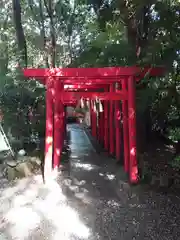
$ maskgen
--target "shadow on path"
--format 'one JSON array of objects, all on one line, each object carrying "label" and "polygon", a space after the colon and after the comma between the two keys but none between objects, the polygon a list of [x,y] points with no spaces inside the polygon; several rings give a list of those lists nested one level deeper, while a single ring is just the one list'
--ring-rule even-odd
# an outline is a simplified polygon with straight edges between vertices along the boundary
[{"label": "shadow on path", "polygon": [[115,160],[109,158],[104,154],[100,155],[96,154],[91,144],[83,130],[76,124],[67,126],[71,133],[71,139],[70,143],[71,153],[69,164],[67,169],[61,177],[62,188],[71,203],[72,207],[77,208],[79,213],[86,223],[93,231],[93,239],[115,239],[119,240],[144,239],[162,239],[166,240],[177,239],[180,233],[178,226],[180,223],[180,200],[174,195],[157,192],[155,192],[150,189],[141,186],[131,187],[127,182],[122,169],[115,164]]},{"label": "shadow on path", "polygon": [[108,157],[104,154],[97,154],[93,148],[83,129],[77,124],[68,125],[71,137],[70,142],[71,153],[69,161],[64,163],[64,169],[59,174],[57,180],[52,180],[46,185],[43,184],[41,176],[37,176],[8,183],[5,180],[1,182],[0,189],[0,240],[59,240],[116,240],[150,240],[175,240],[179,239],[180,233],[180,201],[176,196],[169,194],[158,193],[140,186],[134,187],[129,186],[121,168],[115,164],[114,160]]}]

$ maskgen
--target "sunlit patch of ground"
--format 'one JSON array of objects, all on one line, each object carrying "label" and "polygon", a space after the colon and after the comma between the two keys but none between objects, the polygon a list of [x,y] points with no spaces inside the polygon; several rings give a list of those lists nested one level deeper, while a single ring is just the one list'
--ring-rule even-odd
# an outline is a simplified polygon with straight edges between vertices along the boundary
[{"label": "sunlit patch of ground", "polygon": [[124,171],[115,165],[113,160],[103,155],[99,155],[92,151],[92,148],[81,128],[76,125],[71,125],[71,137],[70,146],[71,150],[70,161],[65,162],[63,167],[59,173],[57,178],[51,178],[45,186],[40,175],[10,183],[4,179],[0,179],[0,240],[46,240],[103,240],[107,239],[120,240],[130,240],[134,239],[143,240],[156,239],[170,240],[179,239],[180,233],[180,209],[179,200],[173,195],[158,192],[138,186],[131,187],[123,174]]},{"label": "sunlit patch of ground", "polygon": [[69,206],[66,196],[64,195],[60,186],[56,180],[52,180],[45,185],[42,182],[41,176],[36,176],[34,177],[20,180],[12,184],[7,186],[1,191],[0,202],[0,240],[6,239],[10,240],[15,239],[21,240],[22,239],[43,239],[58,240],[81,239],[87,239],[90,237],[91,233],[90,229],[81,221],[77,212]]}]

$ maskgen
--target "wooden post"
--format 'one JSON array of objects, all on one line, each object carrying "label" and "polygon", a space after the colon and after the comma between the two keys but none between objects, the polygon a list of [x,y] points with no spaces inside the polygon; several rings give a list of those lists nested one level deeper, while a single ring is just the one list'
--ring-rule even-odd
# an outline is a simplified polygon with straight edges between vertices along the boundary
[{"label": "wooden post", "polygon": [[95,136],[97,142],[98,140],[98,134],[99,130],[98,125],[98,116],[99,118],[98,113],[97,102],[98,101],[94,100],[95,110],[94,108],[94,113],[95,117],[94,115],[95,125]]},{"label": "wooden post", "polygon": [[90,98],[89,103],[89,109],[90,121],[91,135],[92,133],[92,124],[93,120],[92,115],[92,103]]},{"label": "wooden post", "polygon": [[[109,147],[109,151],[111,155],[113,155],[115,151],[115,148],[114,143],[115,145],[114,138],[114,104],[113,100],[110,100],[109,106],[110,104],[109,117],[109,135],[110,139],[108,140],[110,140],[109,145],[110,145]],[[110,92],[113,93],[114,91],[114,86],[112,83],[110,86]]]},{"label": "wooden post", "polygon": [[104,112],[105,111],[101,112],[100,116],[101,120],[100,123],[101,121],[100,125],[101,123],[101,142],[103,145],[104,147]]},{"label": "wooden post", "polygon": [[46,80],[46,126],[45,145],[45,150],[44,169],[44,176],[45,180],[51,174],[52,170],[53,152],[53,101],[54,85],[51,77],[48,77]]},{"label": "wooden post", "polygon": [[[129,172],[129,140],[128,123],[128,102],[127,100],[123,100],[122,103],[123,122],[123,134],[124,150],[124,168],[127,173]],[[122,91],[127,91],[127,79],[122,79]]]},{"label": "wooden post", "polygon": [[90,107],[91,111],[91,131],[93,138],[94,136],[94,119],[93,108],[93,104],[92,100],[90,100],[91,104],[90,105],[91,109]]},{"label": "wooden post", "polygon": [[109,121],[108,116],[109,116],[108,111],[108,101],[104,101],[104,146],[105,150],[107,150],[108,152],[109,146],[109,123],[108,125]]},{"label": "wooden post", "polygon": [[135,98],[136,92],[135,81],[132,75],[128,79],[128,108],[129,126],[129,153],[130,159],[129,164],[129,168],[130,182],[134,184],[135,183],[137,183],[139,179],[138,172],[137,154],[137,150],[136,131],[136,96]]},{"label": "wooden post", "polygon": [[66,140],[67,136],[67,124],[66,119],[67,117],[66,106],[64,106],[64,137]]},{"label": "wooden post", "polygon": [[62,101],[59,100],[58,97],[61,92],[63,87],[60,81],[59,82],[57,78],[55,81],[55,96],[54,101],[55,99],[54,116],[54,155],[53,164],[53,168],[56,169],[59,167],[60,161],[60,157],[62,152],[62,148],[64,143],[63,138],[64,140],[64,117],[63,115],[64,111],[64,107]]},{"label": "wooden post", "polygon": [[92,122],[92,135],[95,139],[97,135],[97,118],[96,113],[94,109],[94,102],[92,102],[91,107]]},{"label": "wooden post", "polygon": [[100,136],[99,134],[99,140],[102,145],[104,145],[104,114],[103,107],[103,103],[101,100],[101,108],[99,114],[99,132]]},{"label": "wooden post", "polygon": [[121,147],[121,132],[120,134],[121,128],[120,126],[121,122],[121,113],[120,104],[120,100],[117,100],[115,103],[115,128],[116,132],[115,130],[116,140],[116,160],[119,161],[120,161],[120,157],[121,151],[120,153]]},{"label": "wooden post", "polygon": [[100,144],[101,140],[101,121],[100,114],[101,114],[98,108],[98,116],[97,120],[98,118],[97,124],[98,122],[98,128],[97,126],[98,131],[98,135],[97,138],[98,136],[98,141]]},{"label": "wooden post", "polygon": [[[95,108],[94,111],[94,124],[95,132],[94,132],[96,140],[97,140],[98,136],[98,128],[97,119],[98,121],[97,116],[98,118],[97,111],[97,106],[95,111]],[[96,104],[96,101],[94,101],[94,104]]]}]

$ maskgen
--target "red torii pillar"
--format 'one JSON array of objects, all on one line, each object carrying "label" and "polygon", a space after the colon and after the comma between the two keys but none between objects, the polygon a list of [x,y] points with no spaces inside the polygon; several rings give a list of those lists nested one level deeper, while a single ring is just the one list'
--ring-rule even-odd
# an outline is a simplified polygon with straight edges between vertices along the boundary
[{"label": "red torii pillar", "polygon": [[[116,157],[117,161],[120,161],[120,157],[121,151],[120,153],[121,145],[122,144],[120,140],[121,140],[121,126],[120,128],[122,114],[121,113],[120,105],[120,101],[116,101],[115,104],[115,139],[116,145],[115,143],[116,147],[115,145],[116,153]],[[116,91],[118,90],[119,84],[120,83],[117,83],[117,87]]]},{"label": "red torii pillar", "polygon": [[[127,100],[123,100],[122,103],[122,107],[123,123],[123,134],[124,150],[124,168],[127,173],[129,173],[129,160],[130,162],[129,155],[129,132],[128,123],[129,125],[128,118],[128,108],[129,94]],[[127,91],[127,93],[129,89],[127,89],[127,83],[126,79],[123,78],[121,82],[122,84],[122,91]],[[133,98],[129,99],[132,101],[133,101]],[[132,116],[135,117],[137,116]],[[135,99],[134,100],[135,102]],[[136,119],[135,120],[136,122]],[[135,126],[136,128],[136,125]]]},{"label": "red torii pillar", "polygon": [[51,173],[52,169],[57,169],[59,166],[60,160],[60,156],[62,152],[64,137],[62,133],[64,125],[63,122],[64,112],[64,108],[63,104],[59,99],[59,94],[62,90],[62,83],[56,79],[52,78],[54,77],[49,77],[47,78],[46,79],[46,126],[45,147],[45,159],[44,164],[45,162],[44,171],[44,175],[47,176]]},{"label": "red torii pillar", "polygon": [[[104,129],[104,147],[106,151],[109,151],[109,101],[105,100],[104,102],[103,100],[104,110],[104,125],[103,123]],[[108,92],[109,90],[109,86],[108,86],[103,89]]]},{"label": "red torii pillar", "polygon": [[92,133],[93,137],[95,137],[96,139],[97,135],[97,115],[95,107],[96,102],[94,101],[92,101],[91,106],[92,121]]},{"label": "red torii pillar", "polygon": [[108,109],[109,105],[108,107],[108,101],[105,100],[104,103],[104,147],[107,152],[109,148],[109,113],[108,115],[109,111],[108,113],[109,107]]},{"label": "red torii pillar", "polygon": [[[104,112],[102,109],[102,113],[101,111],[99,117],[100,118],[99,122],[100,126],[100,142],[104,147]],[[103,104],[101,100],[102,108],[103,108]]]},{"label": "red torii pillar", "polygon": [[[110,155],[113,155],[115,150],[115,148],[114,143],[115,145],[114,136],[114,115],[115,117],[114,112],[114,101],[110,100],[109,107],[109,133],[110,140],[109,147],[109,151]],[[114,84],[111,84],[110,87],[110,91],[111,93],[115,92],[114,89],[115,88]]]},{"label": "red torii pillar", "polygon": [[47,79],[46,77],[46,127],[45,146],[45,150],[44,169],[44,175],[47,176],[50,174],[51,174],[53,161],[53,139],[54,141],[53,132],[53,104],[54,106],[53,98],[55,93],[54,88],[54,82],[52,79],[52,77],[48,77]]},{"label": "red torii pillar", "polygon": [[98,140],[101,145],[103,142],[103,123],[104,125],[103,116],[103,108],[101,100],[99,103],[98,121]]},{"label": "red torii pillar", "polygon": [[136,95],[135,91],[136,89],[135,82],[133,76],[130,76],[128,79],[128,117],[129,135],[129,166],[126,167],[129,167],[130,181],[130,182],[135,183],[138,181],[138,169],[137,154],[137,150],[136,129]]},{"label": "red torii pillar", "polygon": [[59,79],[55,79],[54,81],[55,85],[55,93],[54,112],[54,153],[53,164],[53,168],[56,169],[59,167],[60,161],[60,157],[61,155],[64,142],[64,126],[65,128],[64,121],[65,121],[64,118],[65,117],[64,112],[64,107],[63,102],[59,99],[59,95],[60,95],[63,89],[63,85]]}]

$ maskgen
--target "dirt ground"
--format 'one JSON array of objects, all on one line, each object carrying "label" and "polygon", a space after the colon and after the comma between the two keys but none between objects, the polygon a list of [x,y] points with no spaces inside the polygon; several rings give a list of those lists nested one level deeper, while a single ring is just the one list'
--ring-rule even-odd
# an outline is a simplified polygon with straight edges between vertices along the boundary
[{"label": "dirt ground", "polygon": [[113,159],[109,158],[104,154],[97,154],[84,131],[76,123],[68,126],[71,133],[70,147],[71,151],[70,161],[66,162],[62,171],[48,181],[46,185],[43,184],[41,175],[33,176],[19,180],[10,183],[5,179],[1,177],[0,192],[0,239],[13,240],[45,240],[69,240],[73,239],[86,240],[103,240],[107,239],[114,240],[147,240],[151,239],[155,240],[159,239],[164,240],[175,240],[179,239],[180,233],[180,198],[171,192],[155,190],[143,185],[133,187],[128,184],[127,179],[121,167],[117,165]]}]

